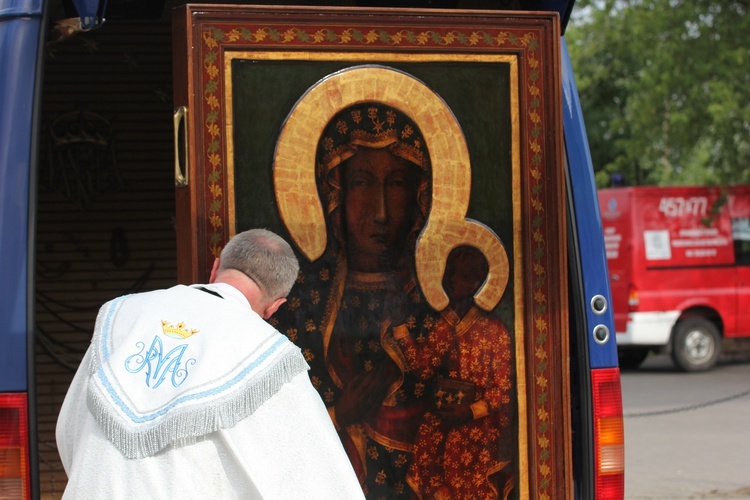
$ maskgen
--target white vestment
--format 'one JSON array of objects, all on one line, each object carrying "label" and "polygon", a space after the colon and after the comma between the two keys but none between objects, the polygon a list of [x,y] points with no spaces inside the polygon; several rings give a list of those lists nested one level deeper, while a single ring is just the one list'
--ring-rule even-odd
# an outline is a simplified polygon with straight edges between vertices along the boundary
[{"label": "white vestment", "polygon": [[60,411],[56,432],[58,448],[68,479],[64,499],[108,499],[131,498],[158,499],[357,499],[364,495],[324,405],[308,377],[306,363],[298,348],[252,311],[245,297],[230,285],[218,283],[204,286],[220,293],[223,298],[186,286],[120,297],[102,306],[91,344],[75,376]]}]

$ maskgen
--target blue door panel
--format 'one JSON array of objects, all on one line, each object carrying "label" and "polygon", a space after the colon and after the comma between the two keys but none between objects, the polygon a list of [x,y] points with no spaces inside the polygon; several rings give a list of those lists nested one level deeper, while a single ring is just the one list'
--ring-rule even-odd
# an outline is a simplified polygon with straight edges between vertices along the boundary
[{"label": "blue door panel", "polygon": [[[584,294],[586,305],[587,335],[591,368],[617,367],[617,356],[608,272],[601,221],[590,153],[580,103],[566,44],[563,37],[562,47],[563,120],[565,140],[575,218],[583,279]],[[602,314],[595,313],[590,304],[591,299],[598,295],[604,297],[608,306]],[[594,329],[603,326],[610,330],[607,342],[599,343],[594,338]]]}]

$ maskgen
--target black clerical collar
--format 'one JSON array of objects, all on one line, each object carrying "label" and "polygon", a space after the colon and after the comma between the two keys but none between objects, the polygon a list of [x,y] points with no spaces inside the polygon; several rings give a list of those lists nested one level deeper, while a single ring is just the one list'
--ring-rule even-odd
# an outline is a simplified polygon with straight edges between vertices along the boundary
[{"label": "black clerical collar", "polygon": [[201,287],[195,287],[198,289],[205,292],[223,299],[224,297],[217,292],[213,290],[209,289],[205,287],[199,286]]}]

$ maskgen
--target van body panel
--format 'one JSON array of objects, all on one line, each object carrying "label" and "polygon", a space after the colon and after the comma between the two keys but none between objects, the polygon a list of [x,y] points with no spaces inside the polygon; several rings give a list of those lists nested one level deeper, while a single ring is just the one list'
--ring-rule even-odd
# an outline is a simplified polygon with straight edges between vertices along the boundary
[{"label": "van body panel", "polygon": [[[34,270],[36,203],[36,188],[41,84],[46,20],[46,4],[41,0],[17,0],[0,3],[0,100],[3,104],[0,116],[0,276],[2,280],[0,291],[0,394],[3,400],[3,411],[19,415],[21,421],[9,422],[2,430],[4,437],[0,453],[3,459],[3,485],[12,488],[11,484],[21,485],[20,498],[39,499],[39,462],[35,379]],[[21,444],[20,448],[7,447],[9,436],[14,436]],[[13,456],[19,459],[16,466],[5,460]],[[10,495],[15,495],[13,489],[6,489]]]},{"label": "van body panel", "polygon": [[0,98],[3,104],[3,111],[0,115],[0,219],[0,272],[4,283],[0,292],[0,376],[0,391],[28,391],[27,370],[27,335],[29,276],[29,237],[31,160],[32,156],[35,85],[37,73],[37,56],[41,29],[42,5],[40,1],[13,2],[0,8]]},{"label": "van body panel", "polygon": [[[589,348],[589,360],[592,368],[600,368],[617,366],[616,352],[610,345],[614,340],[613,320],[609,286],[607,261],[604,249],[604,239],[590,154],[578,93],[564,37],[562,38],[562,48],[563,121],[564,125],[566,152],[572,199],[575,213],[573,223],[576,227],[582,272],[584,300],[586,304],[586,326]],[[592,342],[594,329],[598,326],[604,326],[610,330],[608,342]],[[602,297],[607,303],[603,310],[595,308],[592,303],[595,297]]]}]

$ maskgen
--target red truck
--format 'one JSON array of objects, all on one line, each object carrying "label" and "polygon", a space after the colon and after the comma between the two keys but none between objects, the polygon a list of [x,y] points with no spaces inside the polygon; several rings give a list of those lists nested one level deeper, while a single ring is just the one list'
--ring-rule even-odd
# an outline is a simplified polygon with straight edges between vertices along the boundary
[{"label": "red truck", "polygon": [[650,351],[667,350],[678,367],[686,371],[708,370],[715,365],[724,346],[747,345],[739,340],[750,340],[750,185],[726,187],[631,187],[603,189],[598,192],[610,278],[620,368],[635,368],[641,364]]}]

